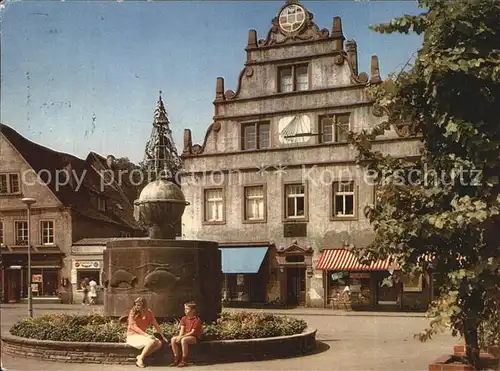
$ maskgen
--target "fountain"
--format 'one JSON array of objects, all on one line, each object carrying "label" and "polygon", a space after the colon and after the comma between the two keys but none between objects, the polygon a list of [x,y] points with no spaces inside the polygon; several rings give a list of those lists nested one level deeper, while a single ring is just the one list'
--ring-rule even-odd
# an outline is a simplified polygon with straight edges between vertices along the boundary
[{"label": "fountain", "polygon": [[147,184],[134,204],[134,217],[149,228],[149,238],[125,238],[109,241],[104,252],[103,280],[106,288],[104,296],[104,314],[113,317],[119,317],[127,314],[138,296],[144,297],[156,317],[167,320],[183,316],[183,303],[190,301],[196,302],[199,315],[206,322],[215,321],[221,310],[221,287],[222,283],[221,254],[215,241],[176,240],[176,227],[180,222],[184,209],[188,204],[179,186],[168,179],[174,179],[180,163],[171,134],[169,122],[160,96],[155,114],[153,133],[146,149],[146,160],[157,179]]}]

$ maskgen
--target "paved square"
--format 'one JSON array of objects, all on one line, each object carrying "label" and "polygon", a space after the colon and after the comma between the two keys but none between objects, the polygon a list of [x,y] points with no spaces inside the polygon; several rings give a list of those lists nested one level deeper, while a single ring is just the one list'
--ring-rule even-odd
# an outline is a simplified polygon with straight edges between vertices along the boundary
[{"label": "paved square", "polygon": [[[440,335],[426,344],[413,339],[413,334],[423,329],[429,321],[421,316],[414,317],[398,313],[394,314],[354,313],[333,313],[329,310],[299,309],[277,311],[307,320],[308,325],[318,329],[317,338],[321,343],[318,353],[304,357],[269,361],[204,365],[196,365],[188,369],[205,370],[314,370],[322,371],[347,370],[386,370],[425,371],[431,361],[443,354],[450,353],[453,345],[460,341],[447,334]],[[106,369],[106,371],[137,370],[136,366],[83,364],[69,364],[53,362],[41,362],[4,356],[2,358],[3,365],[7,371],[85,371]],[[2,332],[7,331],[17,320],[26,316],[26,310],[21,306],[14,307],[2,307]],[[63,311],[67,313],[88,312],[89,307],[61,306],[57,311]],[[36,315],[57,310],[40,309],[35,308]],[[168,370],[168,367],[148,367],[157,370]]]}]

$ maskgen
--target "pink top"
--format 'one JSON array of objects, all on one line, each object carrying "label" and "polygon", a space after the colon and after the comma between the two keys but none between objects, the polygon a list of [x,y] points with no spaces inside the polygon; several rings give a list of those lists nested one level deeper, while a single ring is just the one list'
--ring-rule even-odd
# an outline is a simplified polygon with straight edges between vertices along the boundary
[{"label": "pink top", "polygon": [[136,332],[132,327],[134,323],[143,331],[145,332],[147,329],[153,322],[154,317],[152,311],[149,309],[147,309],[145,317],[140,316],[134,316],[134,314],[132,310],[129,315],[128,327],[128,331],[131,332]]}]

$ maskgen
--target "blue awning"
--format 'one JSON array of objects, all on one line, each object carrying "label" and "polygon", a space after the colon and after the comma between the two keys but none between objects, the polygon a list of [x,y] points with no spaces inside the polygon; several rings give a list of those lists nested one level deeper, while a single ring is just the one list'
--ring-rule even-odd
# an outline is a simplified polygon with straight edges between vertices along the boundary
[{"label": "blue awning", "polygon": [[221,247],[222,257],[222,272],[226,274],[233,274],[256,273],[258,272],[266,254],[268,249],[267,245],[266,247]]}]

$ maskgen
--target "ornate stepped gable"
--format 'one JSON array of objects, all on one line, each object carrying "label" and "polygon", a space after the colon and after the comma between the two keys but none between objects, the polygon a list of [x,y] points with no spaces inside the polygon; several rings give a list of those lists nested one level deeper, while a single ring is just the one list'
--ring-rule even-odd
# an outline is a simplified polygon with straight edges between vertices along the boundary
[{"label": "ornate stepped gable", "polygon": [[[254,68],[248,56],[251,51],[261,48],[270,48],[317,41],[330,40],[337,44],[338,54],[332,57],[334,62],[338,67],[346,64],[350,71],[350,79],[352,84],[377,84],[382,82],[380,73],[378,57],[374,55],[371,59],[371,74],[358,71],[358,61],[357,44],[355,40],[346,40],[343,34],[341,18],[337,16],[333,18],[333,25],[331,34],[326,28],[320,29],[313,21],[313,14],[300,4],[298,0],[287,0],[276,16],[272,21],[272,26],[264,40],[257,40],[257,30],[249,30],[247,48],[247,61],[238,76],[236,91],[224,89],[224,77],[217,77],[215,100],[215,121],[207,128],[203,144],[192,144],[191,130],[185,129],[184,138],[183,156],[194,156],[203,154],[207,140],[211,132],[220,132],[221,124],[217,119],[218,111],[217,107],[231,101],[238,100],[244,79],[250,79],[254,74]],[[405,128],[401,129],[396,132],[401,136],[407,136]]]},{"label": "ornate stepped gable", "polygon": [[163,103],[160,90],[160,93],[156,108],[154,112],[154,116],[153,127],[150,138],[146,144],[145,154],[145,158],[144,162],[147,168],[148,173],[152,180],[163,178],[170,180],[176,180],[176,175],[182,166],[182,162],[175,145],[170,127],[170,123]]}]

